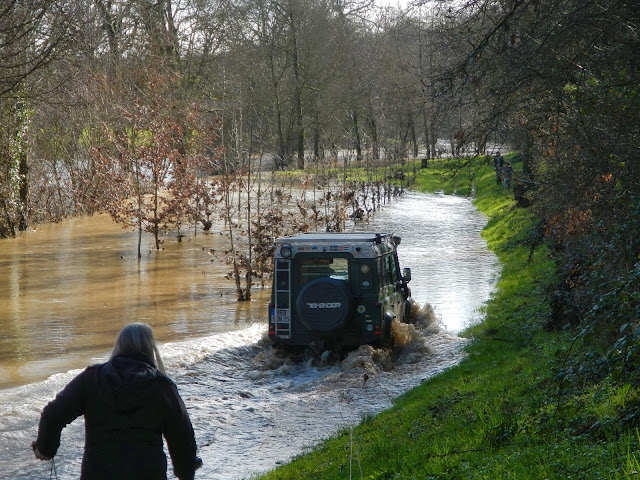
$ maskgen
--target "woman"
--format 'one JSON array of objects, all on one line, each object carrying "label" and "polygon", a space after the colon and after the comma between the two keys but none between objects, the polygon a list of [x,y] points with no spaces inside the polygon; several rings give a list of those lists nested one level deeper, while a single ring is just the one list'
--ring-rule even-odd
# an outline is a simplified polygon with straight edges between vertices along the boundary
[{"label": "woman", "polygon": [[143,323],[134,323],[124,327],[119,334],[110,359],[107,363],[90,366],[70,382],[42,411],[37,440],[32,445],[37,459],[46,460],[53,458],[59,446],[62,428],[84,414],[86,438],[81,470],[81,480],[115,479],[120,480],[166,480],[167,459],[163,449],[163,435],[166,440],[175,475],[181,480],[193,480],[195,471],[203,463],[196,455],[196,445],[193,429],[187,411],[174,383],[168,378],[150,326]]}]

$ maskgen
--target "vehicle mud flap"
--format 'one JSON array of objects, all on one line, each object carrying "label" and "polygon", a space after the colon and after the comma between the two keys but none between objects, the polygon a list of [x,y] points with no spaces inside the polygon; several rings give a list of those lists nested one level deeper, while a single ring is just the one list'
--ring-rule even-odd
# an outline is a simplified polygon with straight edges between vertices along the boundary
[{"label": "vehicle mud flap", "polygon": [[313,332],[322,333],[330,333],[342,327],[349,316],[351,309],[351,296],[349,286],[342,281],[329,278],[320,278],[309,283],[301,290],[296,302],[297,314],[303,325]]}]

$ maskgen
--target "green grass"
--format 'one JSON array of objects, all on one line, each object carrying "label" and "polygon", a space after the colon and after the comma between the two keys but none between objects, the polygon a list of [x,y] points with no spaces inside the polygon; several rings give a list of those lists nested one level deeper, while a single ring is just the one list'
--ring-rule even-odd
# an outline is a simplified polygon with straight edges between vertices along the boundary
[{"label": "green grass", "polygon": [[619,479],[637,476],[640,469],[637,452],[639,441],[637,432],[624,429],[616,419],[629,401],[637,402],[640,395],[636,386],[616,384],[608,380],[573,390],[565,390],[557,374],[566,357],[581,346],[573,342],[575,331],[548,332],[543,328],[549,316],[549,299],[547,293],[556,280],[553,257],[544,245],[537,246],[531,254],[531,237],[538,220],[525,210],[515,207],[511,193],[496,185],[492,169],[476,169],[475,175],[454,179],[441,174],[449,168],[445,161],[434,163],[418,175],[417,184],[424,191],[441,191],[465,194],[476,191],[476,205],[491,218],[483,233],[490,247],[499,257],[503,266],[496,292],[486,306],[484,321],[463,333],[472,340],[467,348],[468,356],[461,363],[396,399],[393,407],[374,417],[365,419],[357,427],[340,432],[314,449],[260,478],[264,480],[313,479],[423,480],[432,479]]}]

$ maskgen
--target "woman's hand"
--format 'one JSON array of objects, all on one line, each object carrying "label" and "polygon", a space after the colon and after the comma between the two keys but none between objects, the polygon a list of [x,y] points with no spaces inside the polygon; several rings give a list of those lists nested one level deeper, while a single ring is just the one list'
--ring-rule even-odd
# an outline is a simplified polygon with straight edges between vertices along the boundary
[{"label": "woman's hand", "polygon": [[34,440],[31,445],[34,452],[36,458],[40,460],[51,460],[52,457],[46,456],[41,453],[38,449],[36,440],[35,442]]}]

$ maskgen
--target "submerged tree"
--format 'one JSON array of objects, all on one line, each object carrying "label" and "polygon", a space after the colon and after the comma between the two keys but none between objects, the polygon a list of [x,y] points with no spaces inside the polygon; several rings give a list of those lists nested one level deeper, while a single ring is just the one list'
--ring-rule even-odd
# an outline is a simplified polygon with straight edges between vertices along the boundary
[{"label": "submerged tree", "polygon": [[183,108],[170,104],[158,91],[159,84],[153,83],[146,97],[137,98],[131,105],[123,108],[123,116],[128,122],[126,129],[115,129],[105,123],[104,129],[109,140],[107,144],[94,148],[95,161],[84,180],[82,194],[90,192],[90,200],[96,209],[108,212],[114,220],[137,230],[139,234],[138,255],[141,256],[141,238],[143,232],[153,233],[156,250],[160,248],[159,234],[187,224],[193,224],[198,220],[194,207],[203,195],[202,190],[205,184],[197,178],[209,165],[216,134],[215,126],[203,126],[197,107],[192,106]]}]

